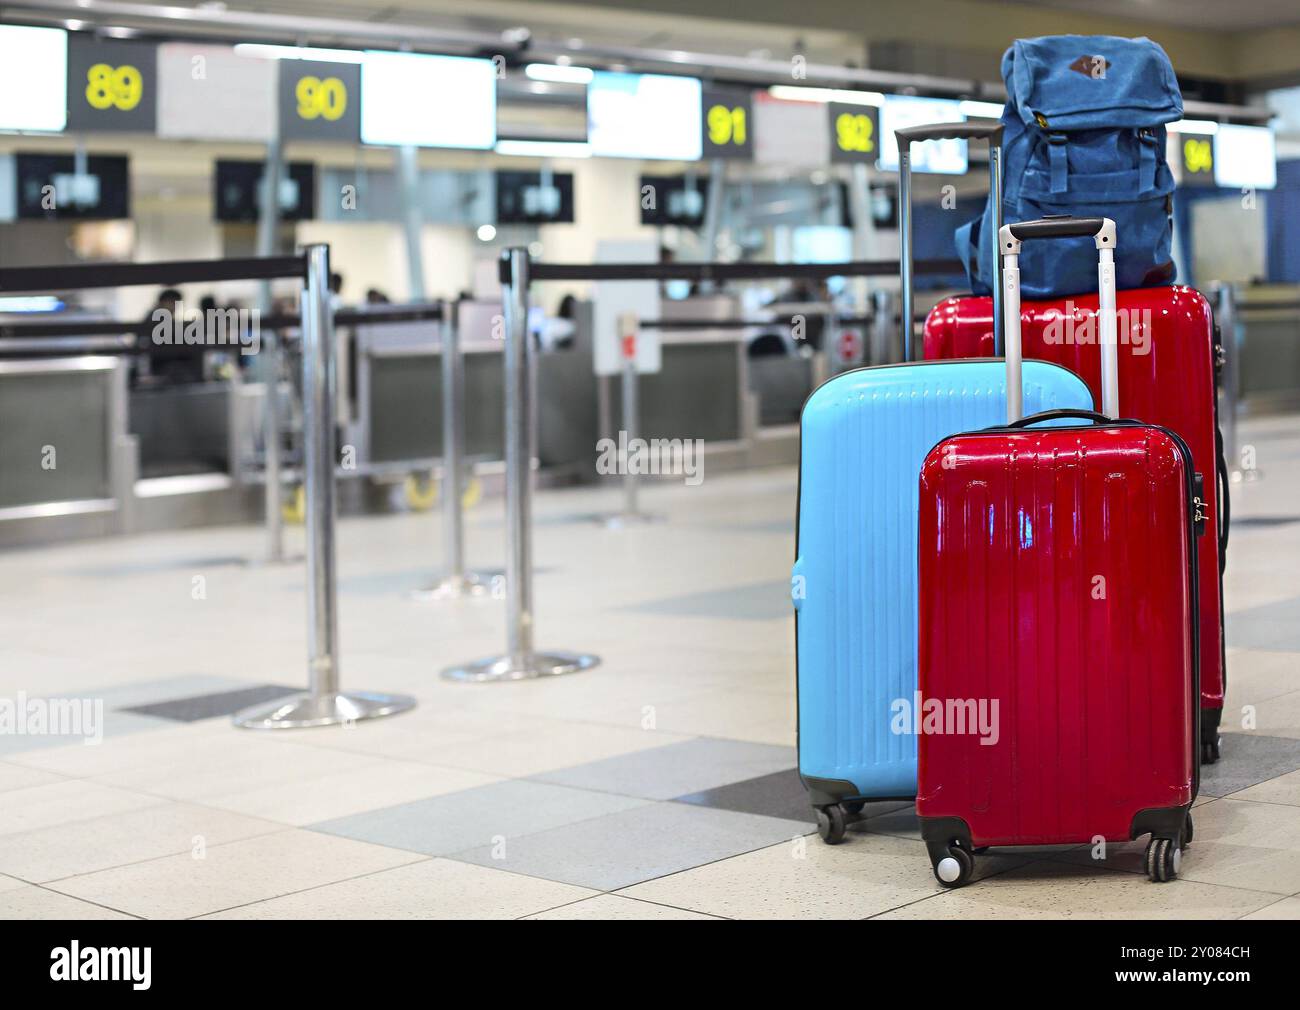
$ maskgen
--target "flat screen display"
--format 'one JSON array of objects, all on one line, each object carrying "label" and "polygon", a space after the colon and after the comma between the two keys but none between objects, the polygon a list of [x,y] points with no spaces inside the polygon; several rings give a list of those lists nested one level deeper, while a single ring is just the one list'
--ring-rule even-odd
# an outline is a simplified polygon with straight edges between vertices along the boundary
[{"label": "flat screen display", "polygon": [[1274,189],[1277,181],[1275,139],[1271,129],[1260,127],[1220,124],[1214,136],[1214,176],[1216,185],[1227,188]]},{"label": "flat screen display", "polygon": [[697,228],[703,226],[707,204],[708,181],[684,176],[654,176],[644,175],[640,177],[641,211],[641,224],[649,226],[675,225],[690,228]]},{"label": "flat screen display", "polygon": [[701,81],[692,78],[649,74],[596,72],[587,87],[588,141],[592,155],[598,156],[690,161],[699,160],[703,151]]},{"label": "flat screen display", "polygon": [[23,130],[56,132],[64,130],[67,117],[67,33],[62,29],[0,25],[0,63],[6,83],[0,90],[0,130]]},{"label": "flat screen display", "polygon": [[129,162],[125,155],[89,155],[85,160],[84,171],[78,172],[74,155],[20,152],[15,155],[17,186],[17,217],[22,219],[73,220],[109,220],[130,218]]},{"label": "flat screen display", "polygon": [[496,67],[491,60],[409,53],[367,52],[361,66],[361,139],[364,144],[454,148],[491,149],[496,143]]},{"label": "flat screen display", "polygon": [[[900,129],[943,122],[965,122],[959,101],[905,96],[886,96],[880,111],[880,157],[876,167],[888,171],[898,171],[899,164],[898,144],[894,132]],[[912,172],[961,175],[967,171],[968,163],[967,143],[963,140],[945,140],[920,143],[912,145]]]},{"label": "flat screen display", "polygon": [[509,171],[497,171],[496,176],[496,219],[498,224],[574,223],[573,197],[573,176],[569,173],[550,173],[544,178],[541,172]]},{"label": "flat screen display", "polygon": [[[214,176],[214,218],[219,221],[232,222],[256,222],[260,215],[262,178],[265,163],[254,161],[230,160],[217,160]],[[291,162],[286,165],[281,179],[279,197],[279,220],[311,220],[315,215],[315,165],[310,162]]]}]

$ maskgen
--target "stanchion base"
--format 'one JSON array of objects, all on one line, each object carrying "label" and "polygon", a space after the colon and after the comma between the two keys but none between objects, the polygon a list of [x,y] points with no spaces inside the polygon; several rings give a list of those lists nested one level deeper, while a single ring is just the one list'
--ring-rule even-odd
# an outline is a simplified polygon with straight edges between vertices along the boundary
[{"label": "stanchion base", "polygon": [[445,669],[440,676],[447,680],[478,683],[525,680],[575,673],[592,668],[600,664],[600,658],[594,655],[564,652],[540,652],[522,660],[518,657],[499,656]]},{"label": "stanchion base", "polygon": [[491,582],[492,576],[486,573],[467,572],[460,575],[448,575],[431,586],[411,591],[411,599],[421,602],[431,602],[450,599],[482,598],[491,596]]},{"label": "stanchion base", "polygon": [[401,713],[414,707],[417,701],[410,696],[360,692],[340,693],[317,696],[305,692],[286,697],[273,702],[248,708],[235,714],[233,720],[237,727],[252,729],[279,729],[302,728],[344,724]]}]

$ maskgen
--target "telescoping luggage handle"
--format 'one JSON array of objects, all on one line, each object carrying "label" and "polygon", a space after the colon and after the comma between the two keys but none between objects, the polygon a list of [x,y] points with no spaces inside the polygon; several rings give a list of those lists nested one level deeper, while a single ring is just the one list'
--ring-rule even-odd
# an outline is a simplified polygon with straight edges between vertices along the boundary
[{"label": "telescoping luggage handle", "polygon": [[[1002,221],[1002,147],[1003,127],[1001,123],[944,122],[906,128],[894,131],[899,151],[899,192],[900,218],[903,352],[904,360],[911,361],[914,307],[914,289],[911,178],[911,145],[918,142],[948,140],[986,140],[989,145],[989,177],[994,234],[1000,233]],[[1001,259],[994,269],[998,275],[993,286],[994,330],[994,353],[997,354],[1002,331],[1003,298],[1001,288]]]},{"label": "telescoping luggage handle", "polygon": [[1023,241],[1081,237],[1092,237],[1099,254],[1099,299],[1098,318],[1102,379],[1102,414],[1112,419],[1119,418],[1116,289],[1114,262],[1116,227],[1112,219],[1100,217],[1073,217],[1065,215],[1003,225],[999,231],[999,248],[1003,265],[1002,277],[1004,312],[1008,421],[1013,424],[1023,417],[1022,352],[1018,258]]}]

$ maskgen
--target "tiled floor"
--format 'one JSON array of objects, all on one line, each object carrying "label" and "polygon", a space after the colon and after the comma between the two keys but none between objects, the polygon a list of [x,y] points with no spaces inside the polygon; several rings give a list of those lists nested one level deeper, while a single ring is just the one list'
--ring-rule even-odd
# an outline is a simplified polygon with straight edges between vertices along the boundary
[{"label": "tiled floor", "polygon": [[[400,717],[338,729],[261,734],[233,728],[230,712],[305,682],[303,568],[232,564],[261,550],[257,528],[174,532],[0,555],[0,696],[102,701],[103,741],[93,746],[61,736],[0,734],[0,917],[515,917],[519,918],[944,917],[978,918],[1143,916],[1300,918],[1300,418],[1289,416],[1247,426],[1265,479],[1236,486],[1227,597],[1230,675],[1223,763],[1206,771],[1192,844],[1177,882],[1157,888],[1140,874],[1141,845],[1113,845],[1101,861],[1087,848],[992,852],[977,859],[979,882],[951,894],[935,885],[909,803],[874,803],[838,848],[819,842],[794,767],[793,625],[784,589],[792,553],[795,475],[788,467],[645,490],[645,502],[668,521],[618,532],[565,519],[613,506],[617,490],[546,492],[536,498],[538,635],[541,646],[597,651],[605,661],[597,670],[556,681],[470,687],[439,680],[440,667],[498,651],[504,640],[500,602],[416,604],[404,592],[428,579],[439,558],[436,516],[355,517],[340,523],[342,677],[346,687],[413,693],[420,707]],[[487,502],[468,517],[469,555],[480,566],[502,563],[500,503]]]}]

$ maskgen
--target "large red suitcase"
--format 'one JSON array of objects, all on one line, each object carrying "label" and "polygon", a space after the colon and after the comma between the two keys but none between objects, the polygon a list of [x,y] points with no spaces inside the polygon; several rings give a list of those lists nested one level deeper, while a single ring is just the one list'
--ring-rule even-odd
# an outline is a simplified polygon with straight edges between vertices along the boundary
[{"label": "large red suitcase", "polygon": [[[1190,808],[1199,786],[1196,537],[1206,527],[1190,452],[1182,437],[1168,428],[1086,412],[1053,411],[1021,420],[1012,397],[1009,425],[945,439],[928,454],[920,476],[919,555],[919,695],[915,701],[919,751],[917,811],[936,877],[947,887],[967,882],[979,847],[1128,840],[1150,832],[1146,869],[1154,881],[1173,879],[1191,833]],[[1094,235],[1102,254],[1103,304],[1114,305],[1113,221],[1071,218],[1009,225],[1002,230],[1009,386],[1020,368],[1018,274],[1014,252],[1028,238]],[[1103,384],[1105,410],[1116,410],[1115,355],[1102,350],[1112,381]],[[1083,422],[1047,428],[1028,426],[1068,418]]]},{"label": "large red suitcase", "polygon": [[[1229,496],[1217,415],[1216,372],[1220,354],[1210,305],[1198,291],[1184,285],[1118,292],[1117,304],[1120,314],[1119,379],[1122,414],[1171,428],[1189,445],[1197,472],[1206,475],[1205,512],[1218,537],[1202,537],[1198,543],[1202,760],[1210,764],[1219,758],[1219,729],[1226,679],[1225,641],[1223,632],[1222,573],[1228,534]],[[1096,338],[1097,295],[1021,303],[1024,356],[1069,367],[1088,383],[1098,403],[1101,397],[1101,365]],[[954,297],[940,302],[928,315],[924,329],[925,359],[982,357],[994,354],[992,298],[986,297]]]}]

